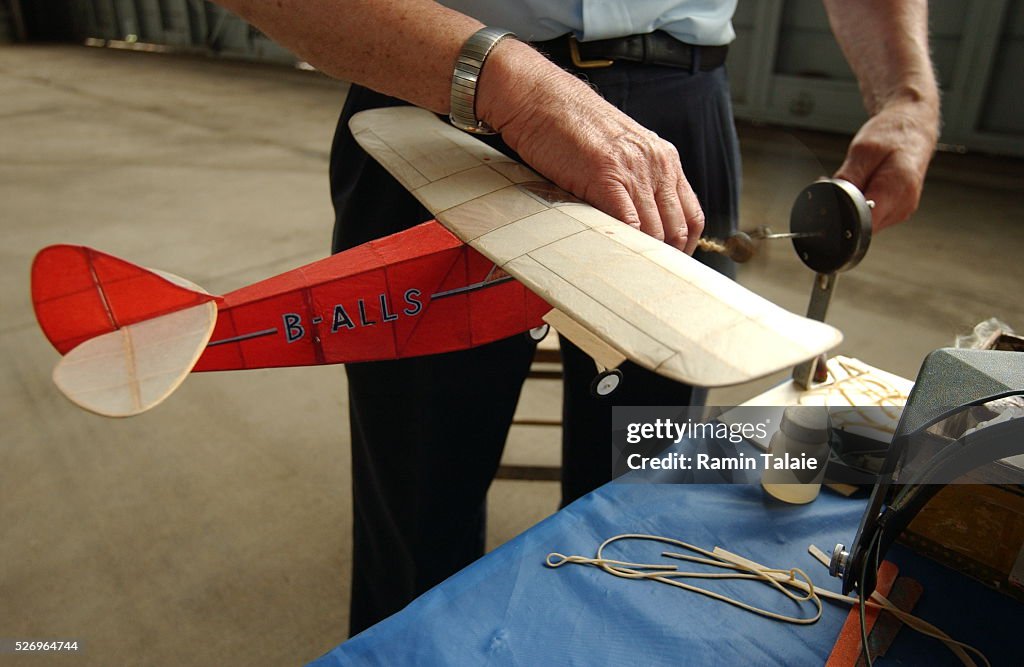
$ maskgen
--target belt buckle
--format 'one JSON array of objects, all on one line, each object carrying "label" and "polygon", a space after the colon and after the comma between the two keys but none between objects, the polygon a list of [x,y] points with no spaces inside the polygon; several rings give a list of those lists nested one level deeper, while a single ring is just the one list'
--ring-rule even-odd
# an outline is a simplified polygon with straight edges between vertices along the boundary
[{"label": "belt buckle", "polygon": [[569,35],[569,49],[571,60],[574,66],[581,69],[607,68],[613,65],[615,61],[607,59],[581,60],[578,43],[574,35]]}]

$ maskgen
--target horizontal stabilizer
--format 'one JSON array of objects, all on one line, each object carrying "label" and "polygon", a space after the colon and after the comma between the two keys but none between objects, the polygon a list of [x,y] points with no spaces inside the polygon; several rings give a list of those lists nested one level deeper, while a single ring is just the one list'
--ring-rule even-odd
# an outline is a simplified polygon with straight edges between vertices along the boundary
[{"label": "horizontal stabilizer", "polygon": [[214,329],[217,317],[217,305],[211,301],[125,326],[114,331],[90,338],[66,354],[54,369],[53,378],[56,385],[70,400],[85,409],[104,416],[125,417],[141,413],[160,403],[184,381],[204,350]]}]

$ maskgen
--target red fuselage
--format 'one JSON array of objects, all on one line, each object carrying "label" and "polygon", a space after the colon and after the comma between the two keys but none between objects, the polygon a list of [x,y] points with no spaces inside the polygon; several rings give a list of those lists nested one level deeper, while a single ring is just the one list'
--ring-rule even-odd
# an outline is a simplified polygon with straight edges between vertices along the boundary
[{"label": "red fuselage", "polygon": [[208,346],[194,370],[203,371],[310,365],[392,359],[459,350],[502,339],[541,325],[541,317],[551,307],[437,223],[430,221],[407,231],[374,241],[227,294],[220,301],[217,324]]}]

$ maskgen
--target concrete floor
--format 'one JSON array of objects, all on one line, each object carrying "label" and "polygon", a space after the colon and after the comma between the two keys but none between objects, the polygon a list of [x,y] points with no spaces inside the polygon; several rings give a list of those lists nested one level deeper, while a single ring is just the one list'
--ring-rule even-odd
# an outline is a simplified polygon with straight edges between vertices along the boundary
[{"label": "concrete floor", "polygon": [[[76,658],[0,656],[0,664],[297,664],[315,657],[345,638],[350,560],[350,487],[342,368],[332,367],[195,375],[159,409],[129,420],[106,420],[75,409],[50,385],[49,370],[58,358],[35,326],[29,299],[28,270],[34,252],[52,242],[80,243],[188,277],[213,292],[226,291],[326,255],[332,217],[327,193],[326,156],[345,87],[316,74],[253,64],[61,46],[0,47],[0,223],[2,227],[0,389],[0,638],[75,638],[86,647]],[[997,316],[1024,331],[1024,200],[1021,162],[971,156],[941,155],[915,221],[880,235],[862,265],[843,278],[829,319],[847,334],[841,352],[912,378],[923,356],[986,317]],[[784,228],[792,198],[805,184],[839,164],[843,142],[837,137],[744,127],[744,227],[768,222]],[[492,486],[489,544],[498,545],[555,510],[556,483],[498,481]],[[742,282],[792,310],[803,311],[812,277],[783,242],[743,270]],[[538,464],[557,460],[556,430],[518,426],[511,435],[507,462]],[[558,416],[557,383],[530,382],[519,409],[534,418]],[[774,378],[713,393],[712,401],[724,404],[752,396]]]}]

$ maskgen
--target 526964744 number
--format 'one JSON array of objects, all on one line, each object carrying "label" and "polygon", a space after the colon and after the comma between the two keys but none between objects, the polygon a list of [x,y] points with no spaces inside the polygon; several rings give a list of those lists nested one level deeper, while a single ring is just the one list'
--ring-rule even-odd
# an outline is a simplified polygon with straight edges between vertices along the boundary
[{"label": "526964744 number", "polygon": [[[75,640],[0,640],[0,653],[9,651],[12,652],[78,652],[80,649],[79,642]],[[7,651],[2,650],[5,647]]]}]

